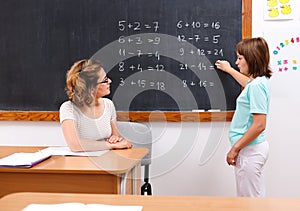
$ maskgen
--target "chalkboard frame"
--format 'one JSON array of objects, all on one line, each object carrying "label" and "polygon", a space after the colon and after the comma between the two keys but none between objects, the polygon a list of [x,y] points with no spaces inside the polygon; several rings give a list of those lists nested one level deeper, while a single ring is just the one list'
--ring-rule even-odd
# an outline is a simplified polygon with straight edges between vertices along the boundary
[{"label": "chalkboard frame", "polygon": [[[117,111],[117,117],[118,121],[146,122],[159,122],[163,121],[174,122],[196,122],[227,121],[231,121],[234,111],[208,112],[183,112],[179,111],[173,112],[154,112],[156,111],[148,112],[123,112]],[[47,111],[0,111],[0,120],[7,121],[59,121],[59,112]],[[242,0],[242,38],[247,38],[252,37],[252,0]]]}]

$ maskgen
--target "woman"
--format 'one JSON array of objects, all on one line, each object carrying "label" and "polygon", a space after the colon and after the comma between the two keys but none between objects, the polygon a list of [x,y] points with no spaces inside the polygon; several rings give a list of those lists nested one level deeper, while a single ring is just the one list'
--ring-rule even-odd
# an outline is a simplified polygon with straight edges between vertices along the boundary
[{"label": "woman", "polygon": [[107,77],[104,70],[100,64],[91,60],[81,60],[74,64],[67,73],[66,78],[66,90],[69,100],[63,103],[60,108],[60,120],[63,133],[66,141],[70,149],[75,152],[86,151],[91,151],[111,149],[116,149],[131,148],[132,146],[130,141],[121,137],[116,125],[116,112],[112,101],[104,97],[110,93],[110,85],[112,81]]},{"label": "woman", "polygon": [[272,72],[269,66],[270,59],[269,50],[267,43],[264,38],[255,38],[245,39],[238,43],[236,47],[236,51],[237,57],[236,64],[240,72],[233,69],[227,61],[216,60],[216,64],[217,68],[231,75],[243,88],[243,89],[236,102],[236,110],[233,117],[229,133],[229,138],[232,146],[227,155],[227,163],[235,167],[235,171],[237,190],[237,196],[258,197],[265,197],[264,171],[264,167],[268,157],[269,146],[265,136],[265,131],[267,119],[267,115],[269,110],[269,97],[268,80],[271,76]]}]

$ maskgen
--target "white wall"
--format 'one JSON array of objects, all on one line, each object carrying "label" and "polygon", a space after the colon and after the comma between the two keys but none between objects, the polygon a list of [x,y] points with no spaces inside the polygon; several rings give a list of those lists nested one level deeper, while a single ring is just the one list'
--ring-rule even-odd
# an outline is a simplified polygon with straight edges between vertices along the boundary
[{"label": "white wall", "polygon": [[[208,123],[175,123],[163,122],[161,123],[149,123],[152,129],[154,138],[153,151],[153,162],[150,172],[152,176],[150,181],[153,187],[153,191],[155,195],[210,195],[231,196],[235,196],[235,189],[233,168],[228,166],[225,161],[225,157],[229,147],[227,135],[230,122]],[[277,95],[275,87],[282,86],[289,90],[299,90],[299,84],[286,81],[282,82],[280,76],[275,76],[271,81],[272,91],[275,92],[271,100],[270,115],[267,134],[270,145],[270,155],[266,170],[267,196],[274,197],[300,197],[300,184],[299,180],[300,176],[299,162],[300,160],[299,123],[297,119],[300,115],[300,105],[299,94],[291,97],[283,95]],[[12,121],[0,121],[0,145],[65,145],[58,122],[34,122]],[[299,16],[296,20],[282,21],[270,21],[268,22],[263,20],[263,4],[264,0],[252,0],[253,4],[253,36],[264,36],[265,32],[275,27],[279,28],[282,26],[291,28],[300,24]],[[219,146],[211,153],[206,154],[208,151],[203,148],[208,141],[216,141],[212,146]],[[204,162],[200,162],[200,157],[203,153],[205,158],[211,158]],[[297,0],[298,11],[298,15],[300,10],[299,2]],[[299,73],[292,76],[300,79]],[[183,149],[184,153],[181,156],[179,149]],[[273,34],[280,33],[280,30],[276,30]]]}]

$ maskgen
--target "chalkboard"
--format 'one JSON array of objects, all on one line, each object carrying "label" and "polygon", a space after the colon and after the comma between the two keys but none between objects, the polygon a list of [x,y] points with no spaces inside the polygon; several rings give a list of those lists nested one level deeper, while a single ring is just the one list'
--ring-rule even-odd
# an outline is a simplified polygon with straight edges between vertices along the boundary
[{"label": "chalkboard", "polygon": [[235,56],[234,48],[236,44],[242,37],[242,0],[236,0],[121,0],[5,0],[0,0],[0,25],[1,29],[0,42],[0,110],[13,111],[58,111],[59,105],[67,99],[64,89],[65,83],[65,73],[74,61],[84,58],[91,58],[99,60],[103,63],[108,76],[112,79],[110,98],[114,101],[118,111],[190,111],[194,109],[212,109],[235,110],[235,100],[240,92],[240,87],[230,76],[216,70],[213,64],[216,59],[228,59],[234,66]]}]

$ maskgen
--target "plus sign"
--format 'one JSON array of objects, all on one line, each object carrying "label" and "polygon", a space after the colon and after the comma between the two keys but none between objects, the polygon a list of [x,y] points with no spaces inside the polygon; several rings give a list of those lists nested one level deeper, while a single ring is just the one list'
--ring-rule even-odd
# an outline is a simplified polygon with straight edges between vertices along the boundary
[{"label": "plus sign", "polygon": [[133,66],[132,64],[129,68],[132,70],[136,69],[135,68],[134,64]]}]

